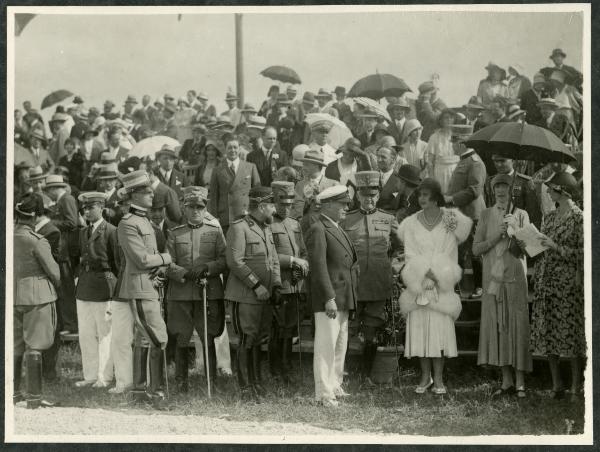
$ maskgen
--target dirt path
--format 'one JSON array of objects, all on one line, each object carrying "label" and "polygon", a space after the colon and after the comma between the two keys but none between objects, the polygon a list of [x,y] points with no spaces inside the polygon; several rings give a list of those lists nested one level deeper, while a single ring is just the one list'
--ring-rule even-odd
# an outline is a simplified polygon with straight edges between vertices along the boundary
[{"label": "dirt path", "polygon": [[365,432],[358,429],[344,432],[322,428],[300,423],[259,422],[245,421],[231,421],[226,418],[218,418],[196,415],[175,415],[127,410],[114,410],[75,408],[61,408],[30,410],[16,406],[15,411],[15,434],[20,435],[107,435],[164,435],[276,435],[283,439],[287,435],[338,435],[342,433],[360,434]]}]

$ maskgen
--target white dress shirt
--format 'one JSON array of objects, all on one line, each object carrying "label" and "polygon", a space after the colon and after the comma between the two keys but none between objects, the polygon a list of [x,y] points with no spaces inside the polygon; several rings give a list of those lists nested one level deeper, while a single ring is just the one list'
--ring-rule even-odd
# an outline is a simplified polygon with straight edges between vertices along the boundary
[{"label": "white dress shirt", "polygon": [[234,173],[237,173],[237,171],[239,167],[240,160],[239,157],[232,161],[228,159],[226,160],[228,169],[232,167],[233,164]]}]

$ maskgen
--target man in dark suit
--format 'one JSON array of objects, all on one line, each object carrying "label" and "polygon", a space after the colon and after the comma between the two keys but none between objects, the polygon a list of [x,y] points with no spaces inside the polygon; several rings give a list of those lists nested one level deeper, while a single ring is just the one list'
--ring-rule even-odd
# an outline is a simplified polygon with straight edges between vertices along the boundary
[{"label": "man in dark suit", "polygon": [[356,310],[359,266],[355,249],[350,239],[342,229],[338,223],[344,219],[350,200],[347,187],[339,185],[327,188],[316,196],[321,205],[321,213],[318,219],[308,230],[306,240],[310,272],[310,290],[312,306],[315,318],[314,367],[315,391],[316,400],[326,406],[338,406],[336,398],[348,395],[342,388],[344,364],[348,340],[348,323],[350,311]]},{"label": "man in dark suit", "polygon": [[207,132],[206,126],[202,124],[195,124],[192,128],[192,138],[188,139],[184,142],[179,154],[180,159],[188,164],[193,165],[200,163],[200,157],[206,144],[206,139],[205,135]]},{"label": "man in dark suit", "polygon": [[394,214],[398,208],[398,187],[399,179],[394,173],[394,167],[396,160],[396,151],[388,147],[382,147],[377,150],[377,159],[378,169],[380,173],[380,181],[381,191],[379,199],[376,207],[390,213]]},{"label": "man in dark suit", "polygon": [[388,128],[389,133],[393,136],[397,144],[401,145],[403,143],[407,136],[405,127],[407,118],[406,117],[410,110],[410,104],[403,98],[401,97],[396,99],[388,105],[387,109],[392,120]]},{"label": "man in dark suit", "polygon": [[209,191],[208,211],[219,220],[224,233],[226,233],[230,223],[246,214],[249,202],[248,194],[251,188],[260,185],[260,178],[256,166],[252,163],[240,160],[239,155],[240,150],[239,143],[235,138],[227,141],[225,150],[226,158],[218,167],[213,170]]},{"label": "man in dark suit", "polygon": [[166,217],[165,200],[158,197],[154,197],[151,209],[149,209],[148,216],[155,230],[158,252],[166,252],[166,246],[169,230],[179,225]]},{"label": "man in dark suit", "polygon": [[118,127],[114,127],[109,130],[108,135],[108,148],[104,151],[110,153],[111,158],[115,160],[117,163],[121,163],[129,157],[129,150],[125,148],[120,145],[122,134],[122,130]]},{"label": "man in dark suit", "polygon": [[110,351],[111,337],[111,325],[104,314],[110,309],[109,305],[115,290],[119,264],[119,254],[117,244],[116,227],[106,222],[102,216],[107,194],[100,192],[85,192],[79,198],[86,221],[90,225],[81,230],[80,239],[81,259],[79,276],[76,292],[80,344],[83,374],[83,380],[76,382],[75,387],[87,387],[106,388],[114,377],[112,356]]},{"label": "man in dark suit", "polygon": [[538,105],[541,99],[547,97],[544,93],[546,82],[544,76],[540,73],[536,73],[533,78],[533,84],[532,88],[524,92],[521,97],[520,107],[526,112],[526,121],[530,124],[541,126],[544,126],[544,120],[542,116],[541,111]]},{"label": "man in dark suit", "polygon": [[63,181],[63,177],[59,175],[49,175],[46,179],[46,193],[56,204],[52,220],[53,224],[61,231],[60,249],[58,262],[61,276],[61,284],[57,306],[59,315],[59,322],[64,332],[77,332],[77,318],[73,269],[79,259],[79,226],[78,207],[75,198],[66,192],[67,183]]},{"label": "man in dark suit", "polygon": [[288,157],[286,153],[277,148],[277,133],[275,128],[269,126],[264,129],[262,133],[262,148],[254,150],[247,155],[246,161],[255,164],[259,175],[260,181],[262,186],[270,186],[276,171],[283,166],[288,166]]},{"label": "man in dark suit", "polygon": [[151,187],[154,192],[154,202],[165,205],[167,218],[174,223],[179,224],[182,222],[183,216],[178,197],[176,192],[159,180],[158,176],[148,167],[147,172],[151,183]]},{"label": "man in dark suit", "polygon": [[583,79],[583,74],[572,66],[566,65],[563,62],[566,57],[567,57],[566,53],[562,51],[563,50],[558,48],[553,50],[551,55],[549,57],[554,63],[554,68],[563,70],[567,74],[568,78],[567,83],[575,87],[581,92]]},{"label": "man in dark suit", "polygon": [[172,189],[177,193],[178,198],[182,198],[183,196],[182,188],[189,185],[187,178],[184,174],[174,168],[177,157],[174,149],[170,145],[166,145],[156,153],[156,159],[160,166],[156,171],[156,174],[160,181]]}]

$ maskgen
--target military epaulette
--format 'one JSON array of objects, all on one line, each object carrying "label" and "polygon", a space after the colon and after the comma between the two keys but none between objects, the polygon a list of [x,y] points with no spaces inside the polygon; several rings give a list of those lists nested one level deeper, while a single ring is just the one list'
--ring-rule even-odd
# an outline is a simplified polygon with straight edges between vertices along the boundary
[{"label": "military epaulette", "polygon": [[219,222],[218,219],[214,218],[215,217],[209,218],[208,219],[205,215],[205,219],[204,224],[214,227],[220,228],[221,227]]},{"label": "military epaulette", "polygon": [[31,235],[32,235],[37,238],[39,239],[43,239],[44,237],[43,235],[33,231],[34,230],[30,231]]},{"label": "military epaulette", "polygon": [[482,161],[478,154],[476,153],[472,153],[470,156],[473,160],[474,161],[478,162],[482,162]]},{"label": "military epaulette", "polygon": [[361,210],[357,209],[352,209],[354,210],[351,210],[347,212],[346,211],[346,215],[350,214],[354,214],[359,212]]},{"label": "military epaulette", "polygon": [[231,222],[231,224],[235,224],[243,222],[246,220],[246,217],[242,217],[244,218],[240,218],[235,220]]},{"label": "military epaulette", "polygon": [[534,179],[530,176],[517,172],[517,176],[523,179],[528,180],[532,180]]},{"label": "military epaulette", "polygon": [[125,214],[124,214],[122,218],[123,219],[127,219],[133,216],[133,214],[129,212]]},{"label": "military epaulette", "polygon": [[394,217],[394,215],[390,213],[389,212],[379,208],[376,209],[376,210],[381,213],[383,213],[389,216]]},{"label": "military epaulette", "polygon": [[168,229],[169,232],[173,232],[179,230],[183,230],[181,229],[187,226],[184,224],[180,225],[178,225],[172,228]]}]

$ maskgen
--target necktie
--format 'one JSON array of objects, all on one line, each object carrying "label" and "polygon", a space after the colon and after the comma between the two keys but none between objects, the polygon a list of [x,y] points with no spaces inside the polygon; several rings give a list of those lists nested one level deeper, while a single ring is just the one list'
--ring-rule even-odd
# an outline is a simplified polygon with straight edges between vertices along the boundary
[{"label": "necktie", "polygon": [[233,176],[234,175],[235,177],[235,166],[233,162],[232,162],[229,167],[230,170]]},{"label": "necktie", "polygon": [[89,228],[88,226],[87,238],[90,239],[92,234],[93,226],[93,224],[90,224]]}]

